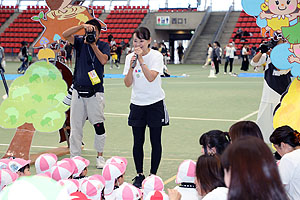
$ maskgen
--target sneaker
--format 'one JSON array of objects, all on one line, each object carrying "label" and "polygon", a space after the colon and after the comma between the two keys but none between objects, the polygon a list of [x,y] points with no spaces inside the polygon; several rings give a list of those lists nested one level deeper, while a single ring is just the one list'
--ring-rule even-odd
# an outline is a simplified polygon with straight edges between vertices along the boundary
[{"label": "sneaker", "polygon": [[233,72],[229,72],[229,75],[233,74],[231,73]]},{"label": "sneaker", "polygon": [[228,73],[224,72],[224,76],[225,75]]},{"label": "sneaker", "polygon": [[98,156],[96,159],[96,168],[98,169],[102,169],[103,168],[105,164],[105,160],[102,156]]},{"label": "sneaker", "polygon": [[138,174],[134,179],[131,180],[134,181],[133,184],[134,186],[140,189],[142,188],[142,183],[145,178],[146,177],[142,174]]}]

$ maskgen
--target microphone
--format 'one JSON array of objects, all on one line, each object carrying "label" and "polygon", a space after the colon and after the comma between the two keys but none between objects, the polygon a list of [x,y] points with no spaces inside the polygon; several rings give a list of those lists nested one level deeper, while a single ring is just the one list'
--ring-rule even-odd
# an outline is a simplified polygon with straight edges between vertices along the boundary
[{"label": "microphone", "polygon": [[138,58],[138,56],[139,55],[135,54],[136,58],[133,62],[131,66],[131,68],[135,68]]}]

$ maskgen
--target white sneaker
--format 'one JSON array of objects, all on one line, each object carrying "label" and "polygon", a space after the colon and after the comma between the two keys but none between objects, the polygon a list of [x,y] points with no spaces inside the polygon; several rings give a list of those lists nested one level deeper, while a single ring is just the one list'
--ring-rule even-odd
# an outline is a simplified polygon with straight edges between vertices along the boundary
[{"label": "white sneaker", "polygon": [[228,73],[224,72],[224,76],[225,75]]},{"label": "white sneaker", "polygon": [[98,169],[102,169],[103,168],[105,164],[105,160],[102,156],[98,156],[96,159],[96,168]]},{"label": "white sneaker", "polygon": [[231,73],[233,72],[229,72],[229,75],[233,74]]}]

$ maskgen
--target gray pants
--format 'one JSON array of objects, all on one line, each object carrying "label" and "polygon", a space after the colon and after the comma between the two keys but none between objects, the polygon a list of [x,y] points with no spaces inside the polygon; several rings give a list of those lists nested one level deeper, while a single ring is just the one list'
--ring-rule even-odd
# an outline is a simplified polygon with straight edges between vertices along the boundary
[{"label": "gray pants", "polygon": [[[105,118],[104,117],[104,110],[105,104],[104,97],[104,93],[97,92],[96,95],[89,98],[85,98],[79,97],[78,93],[75,88],[72,93],[71,110],[71,115],[70,119],[71,123],[70,146],[70,151],[71,157],[77,156],[81,156],[81,150],[83,134],[83,129],[85,122],[88,116],[88,119],[92,125],[104,122]],[[95,134],[94,147],[98,152],[103,152],[105,142],[106,134],[100,135]]]}]

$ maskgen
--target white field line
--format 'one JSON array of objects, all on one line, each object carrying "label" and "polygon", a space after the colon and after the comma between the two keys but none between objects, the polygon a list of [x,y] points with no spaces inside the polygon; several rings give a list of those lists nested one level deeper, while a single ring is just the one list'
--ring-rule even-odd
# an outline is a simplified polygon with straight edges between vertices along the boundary
[{"label": "white field line", "polygon": [[238,121],[243,121],[253,116],[254,115],[255,115],[259,112],[257,111],[259,110],[255,111],[239,119]]},{"label": "white field line", "polygon": [[[194,84],[192,85],[197,84],[249,84],[253,83],[257,84],[261,84],[263,82],[259,82],[253,81],[254,82],[239,81],[219,81],[221,82],[215,81],[204,81],[200,82],[202,81],[196,82],[197,81],[193,81],[191,82],[167,82],[164,84],[183,84],[187,85]],[[113,84],[108,83],[103,85],[106,86],[122,86],[125,84],[121,83],[111,83]]]},{"label": "white field line", "polygon": [[[170,117],[170,119],[186,120],[202,121],[213,121],[228,122],[236,122],[239,120],[218,119],[201,118],[195,118],[179,117]],[[112,113],[103,113],[106,115],[117,116],[121,116],[128,117],[128,114],[124,114]]]}]

